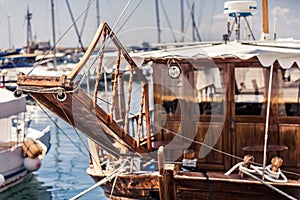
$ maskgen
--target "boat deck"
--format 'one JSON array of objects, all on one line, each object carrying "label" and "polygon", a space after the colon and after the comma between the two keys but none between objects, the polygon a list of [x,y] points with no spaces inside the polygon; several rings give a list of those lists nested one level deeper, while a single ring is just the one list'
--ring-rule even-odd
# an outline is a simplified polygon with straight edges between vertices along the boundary
[{"label": "boat deck", "polygon": [[[159,171],[146,171],[148,172],[132,173],[126,173],[118,175],[119,182],[114,188],[113,196],[123,199],[130,198],[135,198],[147,199],[148,195],[159,196],[159,192],[165,192],[161,189],[166,185],[171,185],[170,191],[166,192],[174,194],[171,199],[211,199],[209,198],[214,195],[214,199],[248,199],[251,197],[269,199],[273,199],[275,195],[279,199],[285,199],[286,197],[278,193],[259,181],[253,179],[245,176],[241,178],[236,172],[228,176],[221,172],[208,172],[174,171],[165,177],[157,172]],[[280,183],[266,182],[266,184],[271,185],[296,198],[300,197],[299,189],[300,185],[300,181],[294,180],[290,180],[286,183]],[[86,170],[90,176],[97,182],[111,174],[105,170],[98,173],[91,169]],[[107,195],[111,194],[113,181],[109,181],[109,182],[101,186],[104,191]],[[168,179],[167,183],[164,182]]]}]

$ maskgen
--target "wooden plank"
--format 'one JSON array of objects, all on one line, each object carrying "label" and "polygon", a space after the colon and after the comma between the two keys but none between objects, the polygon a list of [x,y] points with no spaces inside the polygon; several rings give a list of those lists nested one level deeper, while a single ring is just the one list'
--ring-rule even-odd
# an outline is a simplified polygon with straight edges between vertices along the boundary
[{"label": "wooden plank", "polygon": [[160,199],[163,200],[177,200],[176,195],[174,187],[174,178],[175,168],[175,164],[166,164],[164,167],[164,171],[162,176],[159,177],[159,189]]},{"label": "wooden plank", "polygon": [[280,131],[280,141],[281,145],[287,145],[289,149],[288,150],[288,151],[283,152],[280,154],[284,162],[283,161],[283,166],[296,167],[299,174],[300,170],[299,171],[300,164],[300,139],[299,141],[300,135],[300,126],[298,125],[291,125],[283,124],[285,125],[280,125],[279,129]]},{"label": "wooden plank", "polygon": [[80,71],[85,65],[97,44],[104,30],[104,27],[108,25],[105,23],[101,23],[99,26],[95,35],[87,50],[84,55],[83,58],[81,58],[79,62],[76,66],[68,76],[69,79],[74,80],[77,75]]}]

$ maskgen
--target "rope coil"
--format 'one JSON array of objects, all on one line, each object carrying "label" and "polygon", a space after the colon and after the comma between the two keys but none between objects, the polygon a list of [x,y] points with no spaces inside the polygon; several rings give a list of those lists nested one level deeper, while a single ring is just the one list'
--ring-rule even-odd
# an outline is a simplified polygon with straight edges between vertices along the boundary
[{"label": "rope coil", "polygon": [[[249,168],[245,167],[244,166],[244,162],[240,162],[233,166],[230,170],[225,173],[226,176],[230,175],[232,172],[238,168],[240,172],[247,174],[249,173],[253,174],[262,175],[263,173],[263,167],[256,166],[252,164],[251,163]],[[277,183],[284,183],[288,182],[287,178],[286,177],[281,171],[279,168],[277,172],[273,172],[271,169],[272,165],[268,165],[266,168],[264,177],[269,181]],[[281,176],[281,180],[280,178]]]}]

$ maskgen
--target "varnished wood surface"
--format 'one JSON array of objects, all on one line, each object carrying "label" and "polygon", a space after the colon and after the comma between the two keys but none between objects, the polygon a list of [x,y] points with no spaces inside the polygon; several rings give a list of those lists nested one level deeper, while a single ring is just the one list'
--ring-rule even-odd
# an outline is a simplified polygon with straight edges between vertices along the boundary
[{"label": "varnished wood surface", "polygon": [[[250,200],[254,198],[261,199],[266,199],[270,200],[275,198],[282,200],[287,198],[272,190],[258,181],[246,177],[242,178],[237,174],[233,174],[229,176],[225,176],[224,173],[214,172],[207,172],[208,179],[200,172],[195,172],[179,171],[169,180],[173,182],[175,191],[174,190],[175,196],[170,195],[165,198],[171,197],[174,199],[185,199],[189,200],[208,199],[211,197],[214,199],[229,200],[233,199],[238,200]],[[118,178],[118,180],[113,192],[113,196],[123,199],[130,198],[147,199],[153,194],[157,195],[159,190],[159,181],[162,177],[156,172],[148,172],[143,174],[121,174]],[[296,198],[300,198],[300,181],[290,181],[287,183],[267,183],[271,184],[279,189]],[[102,186],[102,187],[107,195],[109,195],[111,191],[113,181]],[[89,173],[96,182],[105,177],[103,176]]]},{"label": "varnished wood surface", "polygon": [[67,95],[67,99],[63,102],[58,101],[55,96],[55,94],[47,93],[31,93],[31,95],[46,107],[68,123],[73,126],[77,128],[90,137],[95,141],[103,146],[109,152],[116,156],[118,155],[119,150],[113,145],[118,143],[122,145],[129,150],[134,152],[143,153],[148,151],[141,146],[137,147],[135,139],[128,135],[123,133],[123,129],[115,122],[109,120],[109,115],[106,113],[98,106],[94,108],[91,100],[84,92],[79,89],[77,92],[70,94],[69,92]]}]

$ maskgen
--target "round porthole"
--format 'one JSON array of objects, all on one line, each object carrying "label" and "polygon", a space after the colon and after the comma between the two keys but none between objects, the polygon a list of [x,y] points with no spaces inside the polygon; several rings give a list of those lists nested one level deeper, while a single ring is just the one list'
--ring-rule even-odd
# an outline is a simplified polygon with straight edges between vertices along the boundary
[{"label": "round porthole", "polygon": [[180,76],[181,72],[181,68],[180,67],[176,65],[173,65],[168,68],[168,73],[171,78],[176,79]]}]

